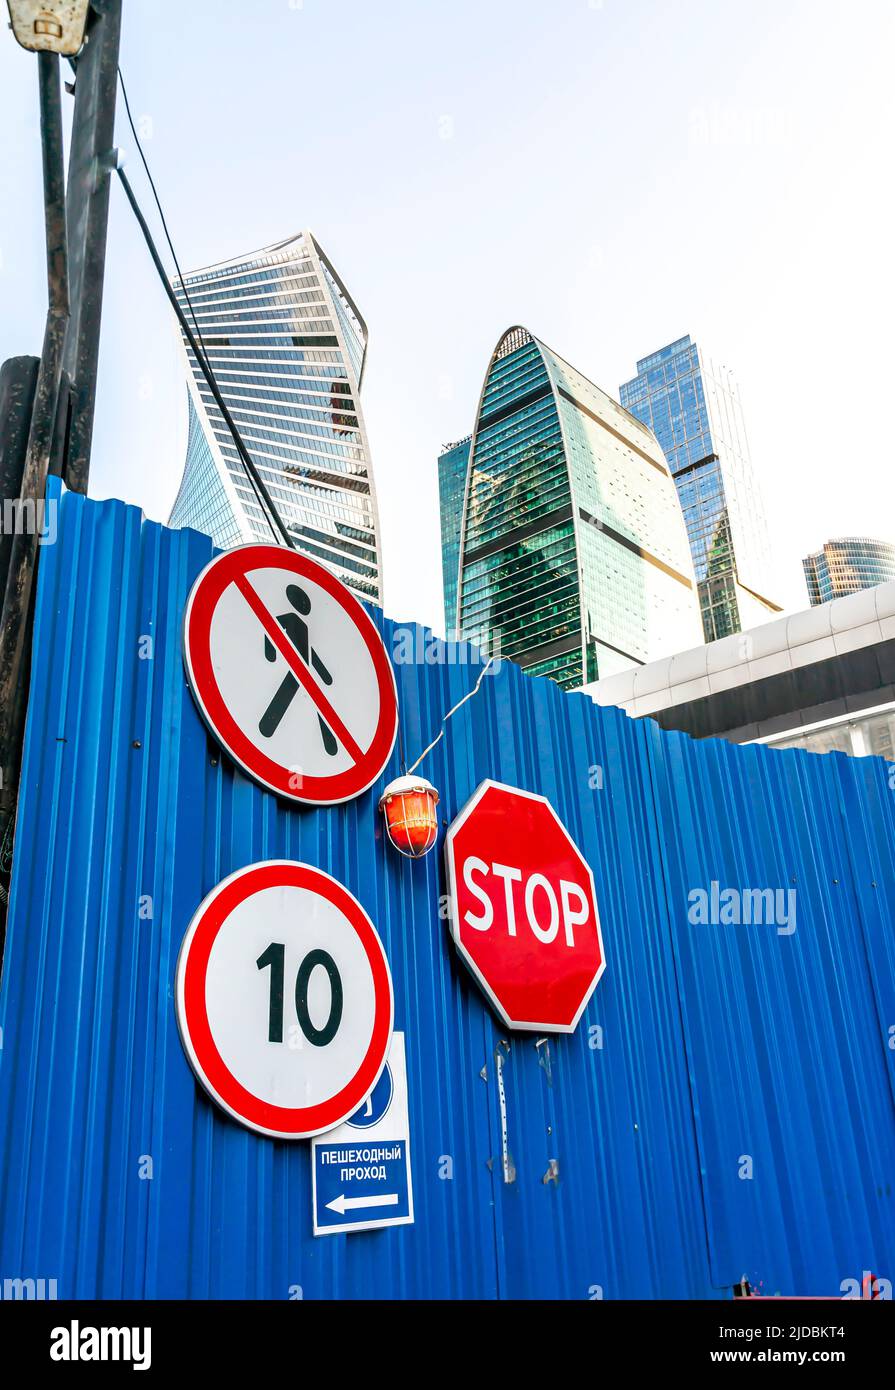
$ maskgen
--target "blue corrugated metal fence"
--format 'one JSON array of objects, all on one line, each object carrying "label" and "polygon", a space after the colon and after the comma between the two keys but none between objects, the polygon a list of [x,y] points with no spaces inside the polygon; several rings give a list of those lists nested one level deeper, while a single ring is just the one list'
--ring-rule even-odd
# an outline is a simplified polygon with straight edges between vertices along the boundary
[{"label": "blue corrugated metal fence", "polygon": [[[884,763],[691,741],[503,667],[454,718],[426,766],[449,820],[486,775],[548,795],[595,872],[608,966],[574,1037],[505,1036],[452,951],[440,904],[445,887],[440,854],[412,864],[386,847],[375,806],[379,787],[348,805],[324,810],[290,809],[240,776],[207,735],[185,684],[180,647],[181,614],[191,583],[213,553],[208,538],[144,522],[136,509],[62,493],[51,483],[59,511],[58,543],[43,549],[11,912],[0,1002],[0,1277],[57,1278],[60,1296],[215,1297],[720,1297],[744,1274],[769,1292],[832,1294],[867,1270],[892,1277],[895,1243],[891,1182],[895,1166],[895,798]],[[182,935],[199,901],[228,872],[262,858],[292,858],[319,865],[345,883],[376,921],[393,968],[397,1026],[407,1035],[416,1225],[385,1232],[313,1239],[308,1145],[273,1142],[244,1130],[217,1111],[197,1085],[180,1046],[173,1009],[173,972]],[[421,749],[478,673],[446,646],[441,661],[395,662],[406,751]],[[689,923],[689,893],[720,886],[796,889],[796,931]],[[503,1181],[497,1069],[502,1068],[513,1183]],[[375,615],[389,650],[405,652],[396,624]]]}]

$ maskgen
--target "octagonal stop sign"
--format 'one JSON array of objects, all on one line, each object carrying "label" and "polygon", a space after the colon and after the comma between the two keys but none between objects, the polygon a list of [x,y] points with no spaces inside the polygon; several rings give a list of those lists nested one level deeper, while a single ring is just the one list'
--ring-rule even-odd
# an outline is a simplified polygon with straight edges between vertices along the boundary
[{"label": "octagonal stop sign", "polygon": [[592,871],[547,799],[536,794],[489,780],[482,783],[447,831],[445,850],[448,876],[451,932],[459,952],[503,1022],[513,1030],[572,1033],[606,965]]}]

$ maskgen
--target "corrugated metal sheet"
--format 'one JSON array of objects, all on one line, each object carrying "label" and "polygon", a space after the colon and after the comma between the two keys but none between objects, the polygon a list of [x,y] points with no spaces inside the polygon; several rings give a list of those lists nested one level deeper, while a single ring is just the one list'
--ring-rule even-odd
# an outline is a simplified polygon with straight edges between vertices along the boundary
[{"label": "corrugated metal sheet", "polygon": [[[689,741],[504,667],[454,719],[427,766],[449,820],[486,775],[548,795],[594,868],[609,965],[575,1036],[542,1043],[529,1034],[506,1039],[455,956],[438,905],[445,888],[440,854],[412,864],[384,846],[373,792],[341,808],[289,809],[239,775],[208,738],[186,687],[180,652],[180,617],[191,582],[213,553],[208,538],[143,522],[136,509],[61,495],[57,544],[42,551],[33,675],[9,934],[0,1001],[0,1277],[56,1277],[60,1296],[143,1297],[333,1297],[718,1297],[744,1274],[769,1291],[837,1294],[842,1280],[895,1267],[892,1174],[895,1169],[895,943],[895,797],[884,763]],[[226,873],[261,858],[314,862],[346,883],[378,924],[395,977],[396,1023],[407,1035],[416,1225],[387,1232],[313,1239],[308,1145],[272,1142],[240,1128],[216,1110],[196,1084],[179,1044],[172,997],[176,951],[195,906]],[[438,648],[447,661],[396,662],[405,746],[416,752],[475,678],[458,648]],[[797,888],[797,931],[689,925],[688,893],[715,880],[725,886]],[[515,1183],[502,1182],[496,1066],[500,1050]],[[404,653],[396,625],[376,616],[391,650]],[[153,1158],[152,1180],[139,1177],[143,1155]],[[555,1159],[559,1182],[544,1181]]]}]

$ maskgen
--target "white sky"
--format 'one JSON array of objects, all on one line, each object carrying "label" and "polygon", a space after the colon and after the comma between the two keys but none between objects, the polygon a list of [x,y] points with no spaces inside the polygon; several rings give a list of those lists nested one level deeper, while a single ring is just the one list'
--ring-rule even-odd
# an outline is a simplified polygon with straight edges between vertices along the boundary
[{"label": "white sky", "polygon": [[[491,351],[505,328],[520,321],[613,396],[641,356],[686,333],[737,374],[779,570],[765,587],[791,610],[808,606],[799,558],[835,534],[869,534],[895,540],[895,468],[883,407],[893,384],[893,52],[895,6],[888,0],[520,0],[126,0],[121,67],[184,270],[249,251],[309,225],[332,258],[371,328],[364,402],[382,516],[386,611],[443,628],[436,458],[442,444],[468,434]],[[166,520],[182,472],[187,405],[168,308],[119,187],[113,189],[92,493],[137,502],[151,518]],[[0,31],[0,358],[40,350],[46,302],[35,59]],[[147,185],[120,109],[117,141],[128,153],[127,169],[162,247]]]}]

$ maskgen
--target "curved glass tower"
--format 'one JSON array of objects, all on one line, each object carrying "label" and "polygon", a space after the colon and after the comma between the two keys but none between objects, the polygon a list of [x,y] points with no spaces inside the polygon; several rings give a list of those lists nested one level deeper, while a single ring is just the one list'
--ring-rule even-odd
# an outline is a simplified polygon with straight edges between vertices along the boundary
[{"label": "curved glass tower", "polygon": [[802,562],[811,605],[815,606],[846,595],[895,579],[895,544],[864,537],[846,537],[828,541],[819,551],[804,558]]},{"label": "curved glass tower", "polygon": [[702,635],[693,569],[684,521],[673,481],[656,439],[646,427],[523,328],[515,326],[501,338],[487,372],[471,444],[461,534],[458,607],[460,635],[521,664],[530,674],[547,675],[568,689],[700,643]]},{"label": "curved glass tower", "polygon": [[782,609],[766,595],[773,584],[773,565],[760,487],[752,466],[739,392],[732,372],[710,362],[688,335],[637,362],[637,375],[619,388],[622,405],[654,432],[671,467],[685,517],[699,591],[705,640],[711,641],[766,622]]},{"label": "curved glass tower", "polygon": [[[173,287],[192,328],[194,311],[210,363],[226,404],[297,548],[328,564],[361,598],[381,603],[381,570],[378,516],[367,437],[359,399],[368,335],[364,321],[316,239],[309,231],[243,257],[189,273]],[[190,526],[208,533],[221,548],[273,538],[269,523],[241,463],[231,437],[186,340],[182,338],[189,392],[189,435],[184,473],[168,524],[174,527]]]}]

